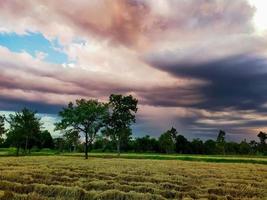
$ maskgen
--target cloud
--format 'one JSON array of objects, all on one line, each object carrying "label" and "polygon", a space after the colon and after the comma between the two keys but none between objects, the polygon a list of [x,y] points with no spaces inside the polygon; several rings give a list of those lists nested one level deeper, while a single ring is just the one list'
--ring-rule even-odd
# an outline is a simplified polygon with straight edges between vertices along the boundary
[{"label": "cloud", "polygon": [[116,0],[112,1],[92,0],[38,1],[32,0],[18,1],[1,0],[0,5],[1,10],[0,19],[0,32],[22,34],[39,33],[47,38],[51,43],[58,41],[57,50],[69,56],[66,62],[60,64],[48,62],[44,59],[45,54],[37,51],[35,58],[26,52],[15,53],[4,47],[0,46],[0,109],[6,109],[14,110],[26,105],[44,112],[56,113],[61,106],[72,100],[79,98],[98,98],[105,101],[110,93],[132,94],[139,99],[140,105],[137,124],[134,129],[143,133],[148,132],[157,135],[172,125],[177,126],[179,130],[191,136],[208,137],[216,135],[218,126],[225,129],[234,135],[256,131],[256,126],[264,128],[266,124],[263,116],[266,112],[267,98],[263,95],[266,90],[266,50],[267,42],[264,34],[259,36],[254,26],[253,17],[257,10],[246,0],[201,0],[197,1],[193,0]]},{"label": "cloud", "polygon": [[87,1],[83,0],[78,2],[73,0],[61,1],[54,1],[50,0],[43,2],[28,0],[23,2],[19,1],[12,2],[4,0],[0,4],[2,11],[0,23],[2,26],[2,30],[10,31],[14,31],[18,33],[25,33],[25,31],[39,31],[45,34],[48,38],[53,37],[59,37],[60,41],[65,43],[70,41],[78,36],[98,39],[102,39],[127,46],[140,46],[144,48],[148,45],[154,44],[159,38],[164,41],[177,40],[181,40],[181,36],[186,36],[192,38],[218,34],[247,33],[252,31],[253,27],[251,21],[255,10],[246,0],[237,0],[233,2],[229,0],[217,0],[213,1],[205,0],[201,0],[197,3],[193,0],[184,1],[175,0],[165,1],[159,0],[156,2],[148,0],[125,0],[103,1],[95,0]]},{"label": "cloud", "polygon": [[[99,98],[105,101],[110,93],[133,93],[138,95],[155,90],[159,87],[171,88],[189,84],[188,80],[178,80],[171,78],[168,74],[147,66],[135,59],[130,60],[129,55],[125,58],[116,58],[104,53],[99,55],[99,60],[95,54],[95,60],[91,63],[98,66],[107,61],[111,64],[110,68],[99,70],[93,67],[83,66],[82,63],[78,63],[71,67],[66,67],[56,64],[49,64],[24,52],[20,53],[14,53],[3,47],[0,47],[0,53],[2,57],[0,60],[1,77],[0,82],[0,97],[3,99],[10,99],[18,101],[40,102],[53,105],[64,105],[69,101],[79,98]],[[126,64],[130,65],[127,74],[122,66]],[[139,62],[142,68],[130,68]],[[143,74],[151,74],[144,81],[142,77]],[[159,77],[166,79],[160,83],[158,81]],[[115,52],[112,56],[118,56]],[[115,70],[112,65],[117,67]],[[83,56],[82,52],[79,56]]]},{"label": "cloud", "polygon": [[220,109],[229,107],[233,107],[237,109],[256,109],[263,110],[262,105],[267,102],[267,98],[264,91],[266,91],[267,69],[267,59],[251,55],[238,55],[240,56],[226,57],[226,58],[208,62],[200,63],[189,63],[179,62],[170,64],[161,62],[157,67],[179,77],[185,77],[203,80],[209,83],[198,87],[196,91],[204,96],[205,100],[204,102],[191,104],[192,106],[200,108],[211,109]]}]

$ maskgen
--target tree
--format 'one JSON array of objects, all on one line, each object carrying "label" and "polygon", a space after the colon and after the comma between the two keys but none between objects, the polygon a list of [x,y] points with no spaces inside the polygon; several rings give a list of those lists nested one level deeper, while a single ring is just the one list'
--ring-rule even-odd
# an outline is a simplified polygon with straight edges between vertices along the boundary
[{"label": "tree", "polygon": [[68,146],[70,151],[76,151],[79,144],[79,142],[80,136],[78,131],[76,130],[72,130],[72,129],[68,131],[65,131],[64,135],[65,141],[66,139],[66,143]]},{"label": "tree", "polygon": [[267,153],[267,147],[266,143],[267,135],[265,132],[260,132],[257,136],[259,137],[260,141],[260,143],[258,147],[259,147],[259,151],[265,154]]},{"label": "tree", "polygon": [[198,138],[197,139],[193,139],[193,141],[191,143],[192,149],[192,153],[197,154],[203,154],[205,150],[205,148],[203,142],[203,141]]},{"label": "tree", "polygon": [[0,114],[0,144],[2,144],[4,140],[3,137],[6,132],[5,125],[5,120],[4,116],[1,116]]},{"label": "tree", "polygon": [[94,140],[98,131],[104,126],[104,121],[108,113],[108,109],[107,105],[96,100],[91,100],[79,99],[81,100],[76,100],[76,104],[70,102],[66,108],[59,112],[59,116],[61,117],[61,121],[55,124],[56,126],[56,130],[76,131],[80,133],[84,134],[85,140],[85,159],[88,159],[88,152],[89,146],[91,147]]},{"label": "tree", "polygon": [[136,138],[134,142],[134,150],[137,152],[157,152],[159,149],[158,145],[158,141],[154,138],[150,138],[150,136],[148,135],[145,136],[140,138]]},{"label": "tree", "polygon": [[260,132],[257,136],[259,137],[261,145],[262,144],[266,144],[267,134],[263,132]]},{"label": "tree", "polygon": [[13,145],[15,145],[17,149],[17,156],[19,152],[19,149],[23,146],[24,146],[24,150],[26,154],[27,150],[37,143],[39,135],[41,131],[41,127],[42,125],[39,118],[37,117],[36,116],[36,112],[34,112],[26,108],[25,108],[20,112],[18,112],[14,114],[10,114],[8,119],[6,120],[8,121],[10,125],[10,129],[7,135],[7,139],[9,139]]},{"label": "tree", "polygon": [[217,146],[219,150],[219,152],[225,154],[225,137],[226,133],[222,130],[220,130],[218,134],[216,142],[217,142]]},{"label": "tree", "polygon": [[214,154],[215,154],[217,153],[216,148],[216,142],[214,140],[208,139],[210,140],[205,141],[204,146],[205,150],[205,154],[211,154],[209,155]]},{"label": "tree", "polygon": [[249,142],[250,149],[250,153],[253,154],[257,153],[257,147],[258,145],[256,141],[254,140],[253,140]]},{"label": "tree", "polygon": [[45,131],[41,131],[39,140],[40,146],[40,148],[52,148],[50,149],[54,148],[54,144],[53,139],[49,131],[47,130],[43,130]]},{"label": "tree", "polygon": [[239,145],[239,153],[242,154],[249,154],[251,151],[250,145],[248,144],[246,140],[243,140]]},{"label": "tree", "polygon": [[60,137],[56,137],[58,138],[54,138],[53,141],[55,149],[59,151],[60,152],[62,152],[63,151],[65,146],[65,142],[64,138]]},{"label": "tree", "polygon": [[219,154],[238,154],[240,149],[240,145],[238,143],[234,142],[225,142],[223,146],[223,144],[217,144],[217,150]]},{"label": "tree", "polygon": [[175,149],[177,153],[191,153],[191,151],[190,142],[182,135],[178,135],[176,138],[176,149]]},{"label": "tree", "polygon": [[159,138],[159,145],[161,152],[166,153],[173,153],[175,149],[175,138],[173,136],[173,129],[171,129],[162,134]]},{"label": "tree", "polygon": [[123,138],[127,138],[131,135],[131,131],[130,127],[132,123],[135,123],[135,114],[137,111],[137,106],[138,100],[134,98],[131,95],[127,96],[111,94],[109,98],[109,116],[107,119],[106,124],[106,128],[104,132],[109,137],[116,142],[118,155],[120,155],[120,153],[121,143]]}]

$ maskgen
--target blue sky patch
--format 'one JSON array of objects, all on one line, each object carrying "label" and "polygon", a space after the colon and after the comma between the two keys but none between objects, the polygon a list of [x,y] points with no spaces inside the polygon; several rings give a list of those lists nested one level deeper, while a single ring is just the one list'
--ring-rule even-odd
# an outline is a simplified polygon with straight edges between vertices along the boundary
[{"label": "blue sky patch", "polygon": [[65,53],[58,50],[63,48],[62,47],[59,43],[57,39],[55,39],[52,41],[47,40],[41,33],[37,33],[29,32],[27,34],[23,35],[18,35],[15,33],[0,33],[0,45],[3,46],[7,47],[10,51],[16,52],[20,52],[24,51],[30,54],[35,57],[37,52],[42,52],[46,54],[45,58],[44,56],[44,61],[57,64],[67,63],[68,61],[68,57]]}]

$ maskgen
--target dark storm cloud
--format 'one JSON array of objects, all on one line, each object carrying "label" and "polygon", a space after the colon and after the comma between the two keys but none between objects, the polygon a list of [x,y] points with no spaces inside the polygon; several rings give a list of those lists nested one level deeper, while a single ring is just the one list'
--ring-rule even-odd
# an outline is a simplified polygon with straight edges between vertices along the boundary
[{"label": "dark storm cloud", "polygon": [[25,107],[37,112],[41,113],[54,114],[58,113],[62,108],[64,106],[53,104],[53,105],[40,102],[36,102],[21,100],[16,100],[4,98],[0,97],[0,110],[3,111],[18,111]]},{"label": "dark storm cloud", "polygon": [[168,72],[178,77],[194,78],[203,80],[208,83],[195,88],[195,94],[199,93],[203,95],[205,100],[199,103],[193,103],[191,106],[199,108],[215,110],[230,107],[246,110],[251,109],[256,109],[260,111],[267,111],[261,106],[267,102],[267,97],[266,93],[267,89],[267,60],[261,57],[245,55],[238,55],[208,62],[191,64],[190,62],[165,63],[161,61],[153,62],[154,66],[160,69]]}]

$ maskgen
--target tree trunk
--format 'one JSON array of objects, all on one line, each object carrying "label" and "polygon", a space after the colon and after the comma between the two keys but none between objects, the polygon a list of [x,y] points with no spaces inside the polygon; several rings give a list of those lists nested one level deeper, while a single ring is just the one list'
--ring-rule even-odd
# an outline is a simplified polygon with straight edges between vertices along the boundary
[{"label": "tree trunk", "polygon": [[85,159],[88,159],[88,133],[86,133],[85,136]]},{"label": "tree trunk", "polygon": [[120,156],[120,139],[118,139],[117,142],[117,155]]}]

